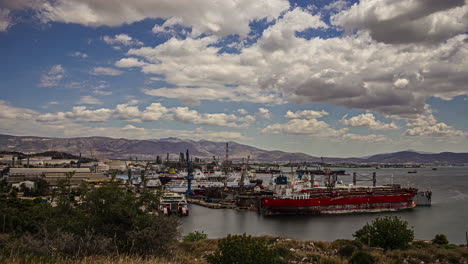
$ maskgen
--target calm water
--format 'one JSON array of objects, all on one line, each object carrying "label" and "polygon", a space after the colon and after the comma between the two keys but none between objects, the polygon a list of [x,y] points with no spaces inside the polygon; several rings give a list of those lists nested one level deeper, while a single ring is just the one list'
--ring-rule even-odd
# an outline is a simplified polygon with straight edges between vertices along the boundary
[{"label": "calm water", "polygon": [[[377,185],[391,183],[393,174],[393,181],[404,186],[409,185],[424,190],[431,189],[433,194],[431,207],[418,207],[411,210],[391,213],[311,216],[263,216],[254,212],[241,212],[225,209],[210,209],[195,205],[190,205],[190,216],[182,219],[182,226],[184,234],[194,231],[204,231],[211,238],[223,237],[229,234],[274,235],[304,240],[319,240],[332,241],[339,238],[352,238],[353,232],[378,216],[387,215],[396,215],[407,221],[414,229],[416,239],[432,239],[436,234],[441,233],[446,235],[451,243],[460,244],[465,243],[465,233],[468,229],[468,167],[439,167],[436,172],[428,168],[418,168],[418,174],[408,174],[408,169],[346,169],[347,173],[356,172],[366,174],[377,171]],[[352,181],[352,176],[341,176],[340,179],[347,183]],[[268,178],[263,178],[265,183]]]}]

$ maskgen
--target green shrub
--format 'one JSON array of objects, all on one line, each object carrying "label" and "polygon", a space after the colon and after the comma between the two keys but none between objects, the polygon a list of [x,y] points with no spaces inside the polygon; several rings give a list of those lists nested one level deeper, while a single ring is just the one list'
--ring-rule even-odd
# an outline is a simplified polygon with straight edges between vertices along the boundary
[{"label": "green shrub", "polygon": [[351,258],[350,261],[351,264],[371,264],[376,263],[375,257],[368,253],[364,251],[358,251],[354,253]]},{"label": "green shrub", "polygon": [[395,216],[387,216],[382,218],[378,216],[371,224],[367,224],[362,228],[356,231],[353,235],[364,244],[368,244],[386,249],[394,249],[403,248],[407,247],[408,243],[414,239],[414,231],[408,228],[408,223]]},{"label": "green shrub", "polygon": [[229,235],[219,241],[218,248],[215,253],[207,257],[208,262],[212,264],[230,264],[234,263],[239,264],[258,264],[283,263],[285,261],[279,257],[275,249],[269,246],[266,239],[256,238],[242,234],[244,235]]},{"label": "green shrub", "polygon": [[449,242],[447,238],[444,234],[437,234],[432,241],[433,244],[444,245],[448,244]]},{"label": "green shrub", "polygon": [[459,247],[453,244],[447,244],[442,247],[445,249],[449,249],[449,250],[453,249],[457,249]]},{"label": "green shrub", "polygon": [[354,246],[349,244],[344,246],[339,249],[338,250],[337,254],[343,257],[348,257],[352,256],[352,254],[358,249]]},{"label": "green shrub", "polygon": [[188,235],[184,236],[183,241],[186,242],[194,242],[207,239],[207,234],[206,234],[202,231],[203,232],[193,231],[195,232],[190,232]]},{"label": "green shrub", "polygon": [[340,260],[334,257],[322,257],[318,263],[321,264],[338,264],[343,263]]},{"label": "green shrub", "polygon": [[422,241],[415,241],[411,243],[411,247],[414,248],[419,249],[426,248],[430,248],[433,246],[430,243]]}]

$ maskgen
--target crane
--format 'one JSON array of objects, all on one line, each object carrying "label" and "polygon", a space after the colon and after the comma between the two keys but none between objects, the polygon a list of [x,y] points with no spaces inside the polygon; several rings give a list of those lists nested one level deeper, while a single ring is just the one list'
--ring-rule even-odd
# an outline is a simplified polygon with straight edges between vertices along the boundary
[{"label": "crane", "polygon": [[187,196],[191,196],[195,194],[193,192],[191,189],[191,185],[192,181],[194,178],[192,164],[192,162],[189,155],[189,151],[187,148],[186,152],[186,156],[187,172]]}]

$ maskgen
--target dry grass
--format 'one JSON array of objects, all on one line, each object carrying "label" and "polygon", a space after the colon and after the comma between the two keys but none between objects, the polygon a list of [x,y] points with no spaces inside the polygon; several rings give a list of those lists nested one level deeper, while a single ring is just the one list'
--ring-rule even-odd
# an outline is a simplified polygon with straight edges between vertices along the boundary
[{"label": "dry grass", "polygon": [[[5,257],[0,256],[0,263],[23,264],[29,263],[86,264],[131,264],[135,263],[150,264],[207,264],[206,257],[217,249],[218,241],[214,238],[195,242],[181,242],[173,246],[168,252],[164,252],[164,257],[158,257],[150,256],[146,257],[136,256],[93,256],[78,258],[59,258],[39,257],[17,256]],[[388,264],[403,263],[437,263],[468,263],[468,249],[459,247],[454,249],[447,249],[443,247],[429,244],[429,247],[419,248],[412,248],[404,250],[383,251],[382,249],[365,247],[363,250],[370,253],[375,257],[376,263]],[[337,253],[339,247],[348,244],[350,241],[344,241],[333,243],[318,241],[300,241],[275,237],[265,236],[261,238],[268,240],[272,246],[279,248],[286,252],[289,263],[325,263],[337,264],[349,262],[349,257],[339,257]]]}]

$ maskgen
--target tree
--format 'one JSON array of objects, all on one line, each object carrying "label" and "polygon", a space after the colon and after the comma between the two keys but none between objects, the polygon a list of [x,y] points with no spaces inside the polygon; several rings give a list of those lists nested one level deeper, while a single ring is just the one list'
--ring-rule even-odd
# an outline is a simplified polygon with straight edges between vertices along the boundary
[{"label": "tree", "polygon": [[437,234],[432,241],[433,244],[444,245],[448,244],[449,242],[447,238],[444,234]]},{"label": "tree", "polygon": [[380,247],[386,249],[392,249],[405,248],[414,238],[414,231],[408,228],[408,222],[402,220],[398,217],[394,216],[387,216],[382,218],[380,217],[376,218],[371,224],[367,224],[363,227],[355,232],[353,235],[355,237],[363,243],[372,246]]}]

